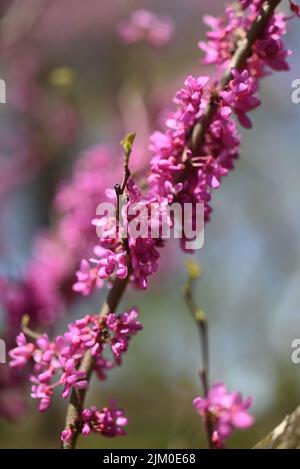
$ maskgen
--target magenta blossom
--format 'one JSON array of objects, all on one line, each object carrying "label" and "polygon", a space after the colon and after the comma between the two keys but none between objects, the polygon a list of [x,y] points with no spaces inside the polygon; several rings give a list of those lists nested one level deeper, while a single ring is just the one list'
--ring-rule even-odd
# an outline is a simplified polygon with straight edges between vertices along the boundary
[{"label": "magenta blossom", "polygon": [[10,365],[12,368],[16,368],[16,369],[24,367],[31,358],[34,350],[34,346],[32,343],[28,343],[24,334],[25,333],[20,333],[16,338],[16,342],[18,346],[17,348],[13,349],[9,352],[9,355],[11,359]]},{"label": "magenta blossom", "polygon": [[[77,274],[78,280],[72,288],[84,294],[89,294],[98,283],[97,279],[111,281],[115,277],[123,279],[128,276],[128,262],[131,257],[132,271],[130,278],[132,284],[139,289],[147,288],[149,276],[156,272],[158,268],[159,250],[163,245],[164,241],[163,235],[165,227],[172,228],[172,222],[167,209],[169,198],[158,195],[154,190],[144,195],[130,178],[126,187],[127,202],[122,208],[119,221],[120,229],[116,231],[116,220],[109,215],[93,219],[92,223],[98,228],[99,244],[94,247],[95,258],[90,259],[92,266],[88,267],[85,260]],[[196,80],[192,83],[195,87],[194,96],[200,94],[200,80]],[[174,188],[170,188],[174,195],[183,185],[177,183]],[[188,95],[182,95],[180,99],[186,100]],[[193,93],[190,87],[188,92]],[[164,168],[164,173],[168,170]]]},{"label": "magenta blossom", "polygon": [[231,80],[226,90],[222,91],[220,95],[222,99],[222,109],[221,111],[224,116],[230,115],[233,110],[236,113],[241,124],[242,125],[247,128],[251,128],[252,124],[246,113],[254,109],[260,105],[260,101],[257,97],[252,95],[257,91],[257,82],[250,76],[248,70],[243,70],[241,73],[236,70],[232,70],[233,80]]},{"label": "magenta blossom", "polygon": [[[19,334],[17,338],[17,347],[8,352],[11,358],[10,367],[19,369],[28,364],[33,364],[30,380],[32,382],[31,397],[39,400],[39,411],[43,412],[50,407],[54,389],[59,386],[63,385],[62,398],[65,399],[69,396],[72,389],[85,389],[88,385],[85,372],[79,371],[78,367],[86,352],[90,351],[94,359],[94,370],[100,379],[105,379],[107,371],[121,364],[122,356],[127,351],[131,337],[141,330],[142,326],[138,320],[138,310],[134,308],[119,315],[110,313],[100,320],[97,315],[88,315],[68,325],[68,330],[63,336],[59,336],[51,342],[46,334],[41,335],[32,343],[28,343],[24,334]],[[114,360],[109,359],[105,354],[112,355]]]},{"label": "magenta blossom", "polygon": [[253,424],[254,420],[247,411],[252,404],[252,400],[249,396],[244,402],[240,393],[236,392],[228,392],[223,383],[215,383],[210,389],[207,397],[204,398],[198,397],[194,399],[193,404],[197,411],[206,422],[208,418],[213,424],[213,439],[216,446],[222,447],[225,441],[230,435],[235,428],[245,429],[249,427]]},{"label": "magenta blossom", "polygon": [[91,293],[95,286],[102,289],[103,282],[98,276],[98,268],[91,268],[89,262],[85,259],[83,259],[80,264],[80,268],[76,271],[77,281],[73,286],[73,290],[80,293],[84,296],[88,296]]},{"label": "magenta blossom", "polygon": [[[128,420],[125,416],[123,410],[112,407],[110,408],[105,407],[101,409],[98,409],[94,406],[83,410],[80,417],[76,423],[81,430],[83,436],[87,437],[91,432],[101,434],[102,436],[109,437],[121,436],[126,434],[124,427],[128,424]],[[61,439],[64,443],[68,443],[71,439],[73,434],[73,430],[69,428],[63,431],[61,435]]]},{"label": "magenta blossom", "polygon": [[300,7],[294,2],[290,0],[290,8],[293,13],[300,18]]},{"label": "magenta blossom", "polygon": [[144,9],[140,9],[133,12],[129,20],[120,22],[117,27],[117,32],[122,39],[129,44],[132,44],[137,42],[144,41],[154,46],[162,46],[170,42],[173,37],[175,28],[173,20],[169,17],[159,17],[154,13]]},{"label": "magenta blossom", "polygon": [[[212,190],[218,188],[222,179],[234,167],[234,161],[238,155],[240,140],[236,125],[230,115],[232,111],[225,113],[220,100],[220,108],[216,115],[207,132],[200,152],[191,158],[190,152],[186,152],[191,163],[188,175],[182,183],[178,180],[184,169],[182,156],[187,144],[191,129],[196,120],[201,118],[208,101],[211,90],[207,77],[202,77],[195,78],[190,76],[185,80],[184,87],[175,96],[174,101],[178,108],[169,117],[165,124],[167,128],[164,134],[156,132],[152,135],[150,148],[154,153],[151,163],[151,173],[148,179],[151,190],[171,202],[175,201],[181,203],[204,203],[205,222],[209,220],[211,209],[209,204]],[[181,244],[183,248],[186,240],[182,238]]]},{"label": "magenta blossom", "polygon": [[[259,13],[260,6],[263,2],[256,0],[250,2],[246,0],[241,3],[245,9],[241,11],[234,5],[226,6],[225,15],[221,17],[216,17],[205,15],[204,22],[212,29],[207,34],[207,42],[201,41],[198,47],[205,53],[204,64],[215,64],[225,69],[229,64],[232,57],[232,51],[235,50],[239,43],[244,37],[246,32],[251,28],[253,21]],[[286,32],[286,20],[284,15],[280,13],[274,13],[271,18],[269,23],[261,35],[254,44],[252,53],[247,62],[247,67],[251,74],[257,78],[265,76],[269,73],[269,69],[278,70],[288,70],[288,65],[286,60],[290,52],[285,47],[282,41],[282,37]]]},{"label": "magenta blossom", "polygon": [[75,366],[75,361],[71,358],[65,361],[64,367],[64,371],[65,370],[60,379],[60,384],[64,385],[64,389],[62,395],[65,400],[70,394],[72,387],[79,389],[86,389],[88,385],[88,381],[86,379],[86,372],[78,371]]},{"label": "magenta blossom", "polygon": [[98,266],[98,272],[97,274],[100,279],[105,279],[115,274],[119,278],[123,279],[127,277],[128,270],[126,263],[127,256],[125,251],[123,251],[116,253],[108,249],[105,249],[100,246],[96,246],[94,251],[98,258],[93,258],[89,260]]},{"label": "magenta blossom", "polygon": [[129,312],[122,313],[120,316],[114,314],[110,314],[107,318],[106,324],[109,330],[114,332],[115,335],[111,343],[111,349],[117,363],[121,364],[121,358],[123,353],[127,350],[130,337],[134,335],[142,329],[142,325],[137,321],[138,313],[136,309],[133,309]]}]

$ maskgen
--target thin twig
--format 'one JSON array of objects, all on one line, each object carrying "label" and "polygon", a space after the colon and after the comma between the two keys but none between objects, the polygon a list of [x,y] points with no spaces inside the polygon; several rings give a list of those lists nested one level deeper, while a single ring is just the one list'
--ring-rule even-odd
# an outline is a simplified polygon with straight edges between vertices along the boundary
[{"label": "thin twig", "polygon": [[21,328],[24,334],[31,338],[31,339],[36,340],[40,338],[41,336],[42,335],[38,333],[30,328],[29,327],[30,320],[30,316],[26,314],[22,316],[21,323]]},{"label": "thin twig", "polygon": [[129,166],[129,161],[132,150],[132,147],[135,139],[136,133],[128,133],[120,143],[123,149],[124,155],[124,162],[123,179],[121,185],[117,183],[114,187],[116,195],[117,202],[116,203],[116,215],[117,231],[117,235],[119,235],[120,208],[120,199],[123,195],[127,186],[128,181],[131,175],[131,172]]},{"label": "thin twig", "polygon": [[[193,286],[194,282],[199,275],[191,275],[189,273],[187,282],[183,290],[183,295],[189,310],[197,326],[199,333],[201,352],[201,365],[199,371],[199,375],[205,397],[207,397],[209,390],[209,358],[208,335],[208,323],[204,311],[199,308],[196,304],[193,297]],[[205,420],[205,426],[209,447],[210,449],[214,449],[213,436],[213,425],[210,416],[209,414]]]}]

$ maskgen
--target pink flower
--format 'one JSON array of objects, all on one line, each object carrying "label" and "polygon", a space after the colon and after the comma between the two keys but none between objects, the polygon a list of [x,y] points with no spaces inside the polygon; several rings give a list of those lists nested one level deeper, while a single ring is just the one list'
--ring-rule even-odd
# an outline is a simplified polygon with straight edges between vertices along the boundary
[{"label": "pink flower", "polygon": [[[79,370],[78,368],[86,352],[90,350],[95,362],[94,369],[100,379],[105,379],[107,371],[121,364],[121,358],[128,348],[131,338],[143,328],[138,319],[138,310],[134,308],[119,315],[111,313],[106,316],[100,321],[98,315],[88,315],[68,325],[68,331],[61,336],[56,337],[55,341],[50,341],[46,334],[41,335],[34,343],[27,343],[24,333],[17,335],[18,347],[10,351],[11,362],[10,366],[17,369],[30,361],[34,362],[30,380],[33,384],[31,390],[31,397],[39,400],[39,411],[44,412],[50,407],[54,390],[57,386],[63,385],[62,398],[66,399],[70,394],[72,388],[85,389],[88,385],[85,372]],[[110,349],[113,353],[113,360],[106,357],[106,353],[111,356]]]},{"label": "pink flower", "polygon": [[113,437],[118,436],[125,435],[124,426],[128,425],[128,419],[124,416],[124,412],[120,409],[103,407],[103,408],[98,410],[95,406],[82,411],[82,432],[84,436],[88,436],[91,431],[95,433],[99,433],[106,437]]},{"label": "pink flower", "polygon": [[63,430],[61,434],[61,438],[62,442],[67,443],[71,440],[73,433],[74,432],[70,429],[72,428],[68,428],[68,429]]},{"label": "pink flower", "polygon": [[221,113],[226,118],[233,110],[237,115],[239,120],[242,125],[247,128],[251,128],[252,125],[250,119],[246,116],[246,112],[254,109],[260,105],[260,100],[253,95],[257,90],[257,82],[253,78],[249,76],[249,72],[245,70],[241,73],[236,70],[232,70],[233,80],[231,80],[226,90],[222,91],[220,95],[222,99],[222,104]]},{"label": "pink flower", "polygon": [[[98,233],[100,244],[94,247],[95,258],[91,258],[90,262],[97,265],[97,277],[101,280],[111,280],[113,276],[123,279],[128,275],[127,261],[131,260],[133,271],[130,279],[133,285],[141,289],[147,288],[148,277],[158,270],[158,260],[160,256],[158,249],[163,246],[163,227],[172,227],[172,222],[167,210],[169,198],[161,196],[152,191],[144,196],[130,178],[126,188],[127,202],[122,209],[119,222],[120,228],[118,235],[110,228],[116,225],[116,220],[111,220],[110,216],[92,220],[93,224],[101,228],[101,233]],[[182,184],[175,184],[174,188],[168,188],[174,194],[181,189]],[[80,285],[77,290],[86,291],[85,286]],[[202,87],[200,81],[195,81],[194,86]],[[164,166],[163,173],[168,170]],[[83,269],[88,269],[85,263]],[[174,169],[169,166],[169,170]]]},{"label": "pink flower", "polygon": [[287,61],[288,56],[291,55],[291,51],[287,50],[281,38],[286,34],[286,17],[280,13],[275,13],[271,19],[267,27],[259,39],[254,43],[253,50],[253,55],[248,60],[248,69],[252,75],[264,76],[270,74],[269,69],[280,71],[287,71],[289,68]]},{"label": "pink flower", "polygon": [[93,258],[89,260],[98,266],[98,270],[97,274],[100,279],[106,279],[114,274],[119,278],[125,279],[128,273],[127,264],[127,258],[126,253],[127,252],[123,251],[116,253],[108,249],[101,248],[100,246],[96,246],[94,249],[95,254],[100,258]]},{"label": "pink flower", "polygon": [[140,9],[133,12],[129,20],[120,22],[117,27],[117,32],[122,39],[129,44],[132,44],[140,41],[144,41],[154,46],[162,46],[168,43],[173,37],[175,28],[173,20],[168,17],[159,17],[154,13],[147,10]]},{"label": "pink flower", "polygon": [[214,441],[219,446],[223,446],[224,442],[230,435],[235,428],[245,429],[251,426],[254,420],[247,411],[252,404],[252,400],[249,396],[244,402],[240,393],[236,392],[228,392],[223,383],[215,383],[210,389],[207,397],[204,398],[198,397],[194,399],[193,404],[197,411],[202,417],[206,421],[209,417],[213,423]]},{"label": "pink flower", "polygon": [[95,287],[102,288],[103,282],[98,276],[98,268],[92,268],[87,260],[83,259],[80,264],[80,270],[76,271],[77,281],[73,286],[73,290],[80,293],[84,296],[89,296]]},{"label": "pink flower", "polygon": [[84,378],[86,378],[86,373],[82,371],[79,371],[76,369],[74,360],[71,358],[65,362],[64,367],[65,372],[62,375],[60,379],[60,384],[64,384],[64,388],[62,396],[65,400],[69,395],[73,386],[78,389],[85,389],[88,385],[88,381]]},{"label": "pink flower", "polygon": [[[34,384],[31,389],[31,397],[36,399],[40,399],[40,401],[38,409],[40,412],[45,412],[49,408],[51,404],[51,400],[53,393],[53,391],[50,385],[45,384]],[[33,377],[32,376],[32,381],[36,383],[38,383],[38,380]]]},{"label": "pink flower", "polygon": [[[79,418],[76,423],[77,427],[80,428],[82,435],[86,437],[92,432],[107,437],[121,436],[126,434],[124,427],[128,425],[128,420],[125,416],[123,410],[112,407],[111,408],[105,407],[98,409],[94,406],[83,409]],[[61,434],[61,440],[66,443],[68,443],[72,437],[73,433],[72,428],[67,428]]]},{"label": "pink flower", "polygon": [[[244,38],[245,34],[250,28],[259,11],[262,2],[258,0],[250,2],[246,0],[241,2],[244,9],[243,13],[233,6],[228,6],[225,11],[225,16],[218,18],[205,15],[204,22],[212,29],[207,34],[208,42],[199,42],[199,48],[203,50],[205,54],[204,63],[209,64],[215,64],[223,68],[228,66],[232,56],[232,51],[236,49],[239,41]],[[269,68],[276,70],[287,70],[288,66],[286,59],[290,53],[286,50],[282,41],[282,37],[286,32],[286,20],[283,14],[278,13],[274,13],[267,27],[253,45],[253,51],[252,55],[247,62],[247,67],[251,75],[257,77],[263,77],[269,73]]]},{"label": "pink flower", "polygon": [[290,1],[290,8],[293,13],[300,18],[300,8],[296,3],[291,0]]},{"label": "pink flower", "polygon": [[[202,76],[195,78],[192,76],[188,76],[184,83],[184,88],[177,92],[174,98],[174,103],[181,107],[181,112],[178,118],[179,121],[184,123],[187,126],[192,126],[199,113],[205,86],[210,78],[208,77]],[[178,125],[176,123],[176,128]]]},{"label": "pink flower", "polygon": [[117,363],[120,364],[122,354],[127,351],[129,342],[132,336],[143,329],[141,323],[137,321],[138,313],[137,309],[134,308],[128,312],[122,313],[119,317],[112,313],[106,317],[106,324],[109,330],[113,332],[114,335],[111,341],[111,349]]},{"label": "pink flower", "polygon": [[225,15],[218,18],[206,14],[203,18],[204,23],[211,29],[206,35],[208,40],[207,42],[201,41],[199,43],[199,48],[205,53],[204,62],[206,64],[216,64],[222,67],[222,68],[227,67],[232,55],[232,50],[236,49],[237,42],[240,38],[239,35],[243,30],[248,29],[249,24],[236,8],[232,6],[227,6],[225,10]]},{"label": "pink flower", "polygon": [[26,337],[25,337],[24,333],[21,333],[17,336],[16,341],[18,347],[14,348],[15,349],[10,350],[9,355],[11,359],[10,364],[11,368],[23,368],[29,361],[32,357],[35,348],[32,343],[27,343]]},{"label": "pink flower", "polygon": [[[211,91],[205,76],[197,79],[189,76],[185,82],[185,88],[176,95],[175,101],[179,107],[172,116],[173,129],[169,127],[164,134],[158,133],[153,134],[151,144],[151,150],[155,152],[151,164],[152,172],[148,180],[152,191],[166,198],[168,202],[175,200],[180,203],[195,203],[200,202],[204,203],[204,209],[205,221],[209,220],[211,209],[209,205],[212,189],[219,188],[222,177],[226,176],[233,167],[233,161],[237,158],[240,141],[235,122],[229,117],[232,112],[231,107],[223,105],[216,114],[210,127],[206,133],[202,147],[198,155],[192,157],[190,170],[184,182],[178,181],[180,173],[183,169],[182,158],[183,151],[187,143],[192,123],[196,119],[200,119],[207,102],[207,97]],[[186,116],[186,105],[190,110],[188,114],[190,118],[182,120],[182,116]],[[185,243],[185,239],[182,239],[182,247]]]}]

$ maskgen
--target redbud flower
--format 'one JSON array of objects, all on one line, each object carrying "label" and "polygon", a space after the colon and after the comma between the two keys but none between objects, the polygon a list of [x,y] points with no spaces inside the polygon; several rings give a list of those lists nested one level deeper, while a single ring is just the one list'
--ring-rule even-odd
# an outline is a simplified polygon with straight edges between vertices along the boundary
[{"label": "redbud flower", "polygon": [[[79,418],[75,424],[81,429],[81,432],[86,438],[91,432],[100,434],[106,437],[112,437],[125,435],[126,433],[123,427],[128,426],[128,420],[125,416],[123,410],[112,407],[111,408],[105,407],[99,410],[95,406],[83,409]],[[61,440],[66,443],[68,443],[72,437],[73,433],[72,428],[67,428],[61,434]]]},{"label": "redbud flower", "polygon": [[228,392],[223,383],[215,383],[210,389],[206,398],[196,397],[192,403],[205,422],[208,418],[213,424],[213,439],[216,445],[222,447],[225,441],[230,435],[235,428],[246,429],[252,425],[254,420],[247,411],[252,404],[252,400],[249,396],[244,402],[240,393],[236,392]]},{"label": "redbud flower", "polygon": [[168,43],[173,37],[175,28],[173,20],[168,17],[159,17],[154,13],[143,9],[134,11],[128,21],[122,21],[118,24],[117,29],[118,33],[123,40],[129,44],[135,43],[140,41],[144,41],[154,46],[162,46]]},{"label": "redbud flower", "polygon": [[[31,390],[31,397],[39,400],[39,411],[43,412],[48,409],[51,404],[54,389],[59,385],[63,385],[62,398],[66,399],[70,394],[72,388],[85,389],[88,385],[85,372],[78,370],[78,366],[87,351],[91,352],[95,362],[94,369],[100,379],[105,379],[105,372],[110,369],[121,364],[122,355],[127,351],[131,337],[141,330],[142,326],[137,319],[138,315],[137,309],[133,308],[128,312],[117,315],[111,312],[100,321],[97,315],[88,315],[68,325],[68,331],[51,342],[45,333],[32,343],[28,343],[24,334],[19,334],[17,338],[17,347],[8,352],[11,358],[10,367],[15,368],[20,368],[30,363],[34,363],[30,379],[33,384]],[[111,349],[114,359],[113,362],[104,356],[107,349]]]},{"label": "redbud flower", "polygon": [[80,293],[84,296],[88,296],[92,292],[95,287],[102,288],[103,282],[98,276],[98,268],[91,268],[89,262],[85,259],[83,259],[80,264],[80,268],[76,271],[77,281],[73,286],[73,290]]},{"label": "redbud flower", "polygon": [[101,246],[97,246],[94,250],[95,254],[100,257],[97,259],[93,258],[89,260],[98,266],[98,270],[97,275],[100,279],[105,279],[111,276],[115,273],[117,277],[124,279],[127,275],[128,269],[127,270],[126,260],[127,256],[125,251],[115,253],[108,249],[101,248]]},{"label": "redbud flower", "polygon": [[295,13],[300,19],[300,7],[294,2],[290,0],[290,8],[293,13]]},{"label": "redbud flower", "polygon": [[16,342],[18,346],[17,348],[13,349],[9,352],[9,355],[11,359],[10,366],[13,368],[22,368],[32,357],[32,356],[34,349],[34,345],[31,343],[27,343],[26,337],[25,337],[24,333],[20,333],[16,338]]},{"label": "redbud flower", "polygon": [[60,384],[64,385],[64,389],[62,395],[65,400],[69,395],[73,386],[78,389],[84,389],[88,387],[88,382],[85,378],[86,376],[85,372],[80,371],[76,370],[75,363],[74,359],[67,359],[64,365],[64,370],[65,370],[60,379]]},{"label": "redbud flower", "polygon": [[[257,90],[257,82],[253,78],[249,76],[249,72],[245,70],[241,73],[236,70],[232,70],[233,80],[231,80],[226,90],[222,91],[220,95],[222,99],[222,107],[221,112],[224,117],[227,117],[233,110],[237,115],[239,120],[242,125],[247,128],[251,128],[252,125],[250,119],[246,116],[246,112],[254,109],[260,105],[260,100],[253,95]],[[226,113],[224,116],[224,109]]]},{"label": "redbud flower", "polygon": [[69,428],[67,429],[62,431],[61,436],[61,438],[62,442],[67,443],[71,440],[73,433],[71,429]]},{"label": "redbud flower", "polygon": [[[260,0],[254,0],[253,2],[241,1],[243,8],[249,7],[242,12],[233,6],[228,6],[223,17],[216,18],[211,16],[204,16],[204,22],[212,29],[207,34],[208,42],[199,42],[199,48],[205,52],[204,63],[209,64],[215,64],[223,68],[228,66],[232,56],[232,52],[243,38],[253,23],[253,19],[258,15],[259,9],[262,3]],[[263,77],[269,73],[268,67],[277,70],[287,70],[288,66],[286,59],[291,52],[286,50],[282,41],[282,37],[286,32],[286,21],[285,16],[279,13],[274,13],[268,25],[254,44],[252,50],[252,55],[247,62],[247,66],[252,75],[258,77]]]},{"label": "redbud flower", "polygon": [[35,399],[39,399],[40,400],[39,404],[38,409],[41,412],[47,411],[51,404],[51,400],[53,393],[52,387],[50,385],[42,384],[38,384],[39,380],[31,376],[31,381],[38,383],[32,386],[31,391],[31,397]]}]

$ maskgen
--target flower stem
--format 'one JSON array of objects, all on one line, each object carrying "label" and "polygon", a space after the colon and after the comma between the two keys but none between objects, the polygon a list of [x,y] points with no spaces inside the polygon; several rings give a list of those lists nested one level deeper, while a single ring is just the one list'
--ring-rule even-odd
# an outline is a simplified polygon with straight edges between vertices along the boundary
[{"label": "flower stem", "polygon": [[[209,358],[208,335],[208,323],[204,311],[198,308],[193,298],[193,283],[197,277],[195,276],[189,275],[186,285],[184,287],[183,292],[184,298],[196,324],[199,332],[201,352],[201,365],[199,371],[199,375],[205,397],[207,397],[209,390]],[[205,420],[205,428],[209,447],[211,450],[215,448],[213,441],[213,428],[212,421],[209,415]]]}]

